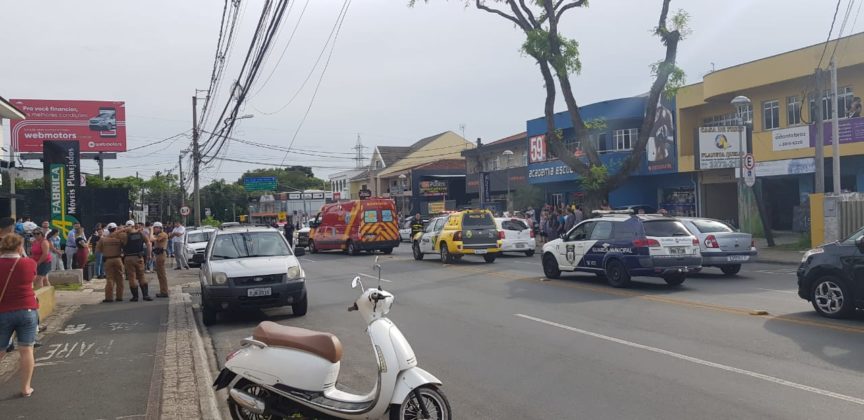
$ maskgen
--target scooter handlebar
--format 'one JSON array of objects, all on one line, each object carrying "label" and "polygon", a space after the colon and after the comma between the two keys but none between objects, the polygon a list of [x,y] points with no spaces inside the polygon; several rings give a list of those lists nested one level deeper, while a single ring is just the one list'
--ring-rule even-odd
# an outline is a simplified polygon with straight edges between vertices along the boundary
[{"label": "scooter handlebar", "polygon": [[355,303],[347,308],[348,312],[357,311],[359,309],[356,303],[355,301]]}]

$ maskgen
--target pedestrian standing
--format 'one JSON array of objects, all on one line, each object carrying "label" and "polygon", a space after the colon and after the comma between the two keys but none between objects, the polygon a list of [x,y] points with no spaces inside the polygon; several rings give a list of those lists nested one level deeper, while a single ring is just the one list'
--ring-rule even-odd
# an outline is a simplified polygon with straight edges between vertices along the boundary
[{"label": "pedestrian standing", "polygon": [[46,286],[50,286],[47,276],[51,269],[51,264],[52,258],[50,242],[45,237],[41,229],[37,229],[34,233],[34,240],[31,249],[30,255],[37,265],[37,272],[33,282],[33,288],[38,289]]},{"label": "pedestrian standing", "polygon": [[284,231],[287,242],[288,241],[292,248],[294,247],[294,227],[292,223],[288,222],[284,225]]},{"label": "pedestrian standing", "polygon": [[[140,223],[137,224],[138,227],[149,241],[152,243],[152,236],[151,223],[148,221],[143,225]],[[151,254],[145,257],[145,273],[152,273],[154,266],[154,262]]]},{"label": "pedestrian standing", "polygon": [[51,264],[51,271],[61,271],[65,269],[63,262],[63,252],[61,249],[61,241],[59,231],[53,228],[48,234],[46,239],[49,241],[50,249],[52,255]]},{"label": "pedestrian standing", "polygon": [[155,222],[152,226],[153,231],[150,238],[152,242],[152,256],[151,261],[154,261],[158,281],[160,290],[156,295],[157,298],[166,298],[169,296],[165,264],[166,260],[166,250],[168,246],[168,235],[162,231],[163,227],[162,222]]},{"label": "pedestrian standing", "polygon": [[76,239],[77,237],[77,231],[81,229],[81,224],[77,222],[73,224],[73,228],[68,233],[65,243],[65,266],[70,268],[74,268],[75,256],[77,249]]},{"label": "pedestrian standing", "polygon": [[538,227],[541,245],[546,243],[546,229],[547,217],[547,213],[545,210],[541,212],[540,219]]},{"label": "pedestrian standing", "polygon": [[172,235],[173,229],[174,229],[172,224],[172,226],[163,227],[163,229],[168,236],[169,237],[169,241],[167,251],[167,255],[169,259],[174,257],[174,236]]},{"label": "pedestrian standing", "polygon": [[139,287],[144,301],[152,301],[149,292],[148,284],[144,272],[144,256],[149,252],[150,244],[144,234],[135,225],[134,221],[130,220],[126,222],[126,230],[119,234],[119,239],[121,240],[123,248],[125,273],[130,289],[132,295],[131,302],[137,302],[139,297]]},{"label": "pedestrian standing", "polygon": [[88,269],[90,249],[89,248],[89,242],[86,236],[84,228],[82,226],[78,231],[76,239],[75,268],[80,268],[83,272],[84,281],[90,281],[91,277],[90,269]]},{"label": "pedestrian standing", "polygon": [[123,288],[124,290],[123,280],[122,242],[115,233],[117,228],[116,223],[108,223],[107,228],[109,234],[103,237],[97,244],[97,248],[98,252],[102,253],[104,261],[104,268],[106,276],[105,297],[102,303],[119,302],[123,302]]},{"label": "pedestrian standing", "polygon": [[575,224],[575,218],[576,220],[575,212],[573,207],[567,207],[567,213],[565,217],[565,222],[563,232],[569,232]]},{"label": "pedestrian standing", "polygon": [[[23,238],[18,235],[10,233],[3,236],[0,240],[0,294],[0,343],[11,343],[13,332],[16,338],[19,351],[19,372],[21,380],[20,397],[30,397],[34,391],[31,384],[35,363],[33,350],[38,329],[38,305],[33,287],[33,279],[36,275],[36,261],[29,258],[22,258]],[[5,356],[6,352],[0,352],[0,361]]]},{"label": "pedestrian standing", "polygon": [[581,205],[576,205],[575,208],[574,213],[575,219],[574,221],[574,225],[578,224],[582,221],[584,220],[584,214],[582,210]]},{"label": "pedestrian standing", "polygon": [[91,236],[90,237],[89,244],[95,255],[94,262],[94,271],[93,275],[97,278],[101,279],[105,277],[104,275],[103,256],[101,252],[97,250],[98,241],[103,237],[103,228],[102,223],[97,223]]},{"label": "pedestrian standing", "polygon": [[182,226],[179,221],[175,221],[173,230],[172,231],[172,235],[174,239],[174,245],[173,243],[175,262],[175,271],[184,268],[188,270],[189,266],[185,256],[183,240],[185,233],[185,227]]}]

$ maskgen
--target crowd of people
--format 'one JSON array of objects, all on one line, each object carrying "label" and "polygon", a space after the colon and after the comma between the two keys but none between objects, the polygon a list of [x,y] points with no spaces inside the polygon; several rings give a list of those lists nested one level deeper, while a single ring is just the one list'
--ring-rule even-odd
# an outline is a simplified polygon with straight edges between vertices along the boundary
[{"label": "crowd of people", "polygon": [[64,239],[58,230],[52,229],[47,221],[38,226],[28,218],[16,220],[6,217],[0,219],[0,344],[7,352],[0,352],[0,359],[17,347],[20,355],[21,397],[29,397],[33,392],[31,382],[34,366],[33,348],[39,345],[36,340],[39,329],[38,304],[35,290],[50,285],[49,272],[68,269],[83,269],[84,280],[90,281],[91,276],[106,279],[104,303],[124,302],[124,283],[128,283],[131,295],[128,302],[152,301],[149,291],[149,283],[145,273],[155,271],[159,286],[156,298],[167,298],[169,294],[166,271],[166,260],[173,256],[175,260],[175,270],[190,269],[185,256],[183,240],[185,228],[178,222],[167,228],[160,222],[142,224],[129,220],[119,227],[116,223],[96,224],[90,236],[79,223],[75,223]]}]

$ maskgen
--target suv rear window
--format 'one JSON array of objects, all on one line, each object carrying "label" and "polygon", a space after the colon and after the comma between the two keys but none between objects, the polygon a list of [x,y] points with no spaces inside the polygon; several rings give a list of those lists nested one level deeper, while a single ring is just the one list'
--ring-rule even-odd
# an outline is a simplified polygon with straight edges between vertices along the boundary
[{"label": "suv rear window", "polygon": [[483,213],[464,213],[462,223],[464,227],[492,226],[496,226],[495,225],[494,221],[490,214],[485,212]]},{"label": "suv rear window", "polygon": [[659,220],[657,221],[647,221],[643,223],[646,236],[654,237],[690,236],[690,234],[680,222],[672,220]]},{"label": "suv rear window", "polygon": [[691,220],[691,223],[702,233],[734,232],[732,228],[726,224],[718,221],[710,220]]},{"label": "suv rear window", "polygon": [[528,226],[523,221],[516,219],[511,220],[505,220],[501,222],[502,229],[507,230],[516,231],[520,231],[528,229]]}]

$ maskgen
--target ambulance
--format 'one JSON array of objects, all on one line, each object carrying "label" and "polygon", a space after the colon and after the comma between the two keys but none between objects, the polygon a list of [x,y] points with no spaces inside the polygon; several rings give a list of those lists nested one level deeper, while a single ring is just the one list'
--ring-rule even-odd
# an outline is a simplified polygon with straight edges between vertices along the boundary
[{"label": "ambulance", "polygon": [[344,201],[324,205],[316,216],[310,223],[309,241],[308,248],[311,253],[328,250],[340,250],[352,255],[356,255],[363,251],[373,252],[379,250],[386,254],[392,253],[394,247],[399,246],[400,240],[398,221],[394,202],[390,199],[376,198],[371,199]]}]

